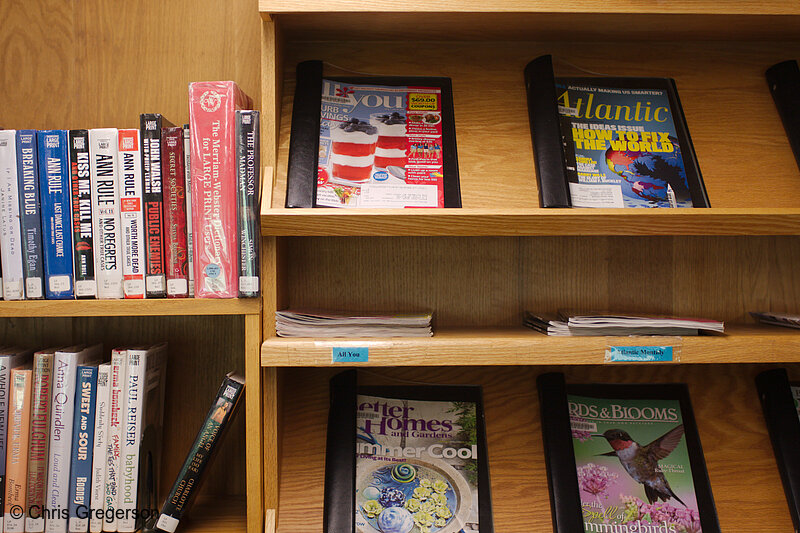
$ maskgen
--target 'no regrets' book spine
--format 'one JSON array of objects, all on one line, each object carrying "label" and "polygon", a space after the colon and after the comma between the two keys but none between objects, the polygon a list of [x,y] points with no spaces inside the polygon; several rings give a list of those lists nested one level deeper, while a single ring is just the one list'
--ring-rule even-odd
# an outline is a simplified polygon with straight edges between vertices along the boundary
[{"label": "'no regrets' book spine", "polygon": [[161,159],[162,155],[161,138],[161,131],[164,120],[160,114],[141,114],[140,119],[142,162],[144,215],[146,232],[146,264],[145,277],[147,298],[162,298],[166,296],[166,283],[164,249],[163,199],[162,188],[162,170]]},{"label": "'no regrets' book spine", "polygon": [[89,138],[88,129],[69,131],[71,183],[72,217],[72,228],[74,247],[73,253],[74,261],[75,292],[77,298],[95,298],[97,294],[97,285],[95,277],[93,214],[91,192]]},{"label": "'no regrets' book spine", "polygon": [[184,167],[183,140],[183,127],[178,127],[162,129],[162,141],[163,153],[162,164],[165,234],[165,250],[167,285],[167,298],[183,298],[188,297],[188,274],[186,222],[185,173]]},{"label": "'no regrets' book spine", "polygon": [[241,110],[236,112],[237,168],[237,227],[239,235],[239,297],[258,297],[260,293],[259,277],[260,273],[260,220],[259,203],[260,181],[260,112],[251,110]]},{"label": "'no regrets' book spine", "polygon": [[20,217],[23,251],[23,266],[25,281],[25,292],[28,299],[44,299],[44,262],[42,244],[41,210],[38,177],[38,156],[35,130],[19,130],[17,136],[17,153],[18,175],[20,195]]}]

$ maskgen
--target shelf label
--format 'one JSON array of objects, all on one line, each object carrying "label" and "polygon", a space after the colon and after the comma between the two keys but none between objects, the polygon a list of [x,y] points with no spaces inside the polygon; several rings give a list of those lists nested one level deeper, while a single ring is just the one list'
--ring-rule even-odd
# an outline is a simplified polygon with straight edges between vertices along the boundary
[{"label": "shelf label", "polygon": [[368,362],[369,347],[332,347],[332,363],[343,363]]},{"label": "shelf label", "polygon": [[605,362],[638,362],[673,361],[673,346],[608,346],[606,349]]}]

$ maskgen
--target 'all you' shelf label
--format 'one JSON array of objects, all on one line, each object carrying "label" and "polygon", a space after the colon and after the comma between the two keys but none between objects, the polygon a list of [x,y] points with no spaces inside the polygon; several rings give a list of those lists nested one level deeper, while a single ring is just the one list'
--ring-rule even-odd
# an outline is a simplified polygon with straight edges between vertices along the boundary
[{"label": "'all you' shelf label", "polygon": [[332,363],[343,363],[368,362],[369,358],[369,347],[332,347]]}]

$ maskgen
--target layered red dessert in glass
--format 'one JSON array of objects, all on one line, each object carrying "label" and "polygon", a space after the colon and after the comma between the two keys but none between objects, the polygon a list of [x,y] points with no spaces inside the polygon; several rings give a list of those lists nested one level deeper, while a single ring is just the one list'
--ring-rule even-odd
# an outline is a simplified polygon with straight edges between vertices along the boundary
[{"label": "layered red dessert in glass", "polygon": [[405,167],[407,159],[406,117],[396,112],[389,114],[372,114],[369,123],[377,128],[378,136],[374,163],[376,167],[385,169],[390,166]]},{"label": "layered red dessert in glass", "polygon": [[349,121],[340,124],[331,130],[331,170],[333,179],[359,183],[369,181],[375,158],[376,145],[379,137],[377,128],[364,121],[352,117]]}]

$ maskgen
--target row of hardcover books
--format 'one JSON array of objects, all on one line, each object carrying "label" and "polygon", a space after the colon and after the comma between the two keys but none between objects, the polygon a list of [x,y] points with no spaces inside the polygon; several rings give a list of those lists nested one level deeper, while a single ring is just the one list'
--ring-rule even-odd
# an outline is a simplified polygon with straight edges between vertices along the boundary
[{"label": "row of hardcover books", "polygon": [[[355,369],[335,376],[331,381],[331,399],[327,435],[324,531],[328,533],[377,532],[493,532],[484,412],[480,387],[429,385],[397,386],[359,386]],[[567,384],[562,373],[545,373],[537,379],[554,533],[598,532],[718,533],[720,529],[688,389],[685,384]],[[800,387],[791,387],[783,368],[760,373],[756,382],[795,524],[798,528],[800,464],[796,450],[800,442],[800,420],[796,406]]]},{"label": "row of hardcover books", "polygon": [[190,124],[175,128],[159,114],[141,114],[139,129],[44,130],[0,130],[0,265],[2,269],[2,294],[5,300],[33,299],[114,298],[255,297],[259,295],[259,111],[244,110],[253,103],[233,82],[202,82],[190,84]]}]

